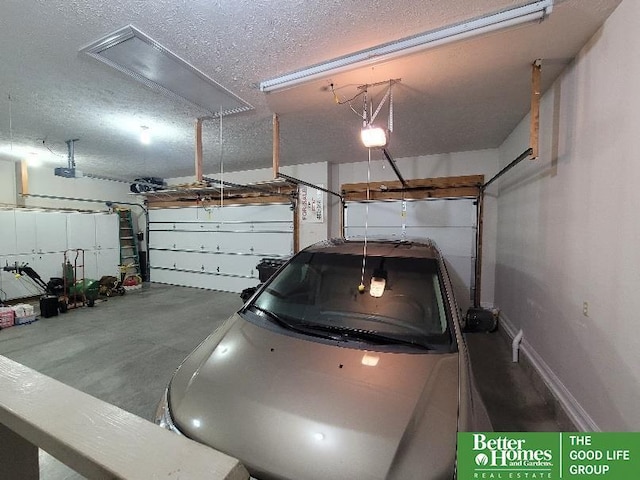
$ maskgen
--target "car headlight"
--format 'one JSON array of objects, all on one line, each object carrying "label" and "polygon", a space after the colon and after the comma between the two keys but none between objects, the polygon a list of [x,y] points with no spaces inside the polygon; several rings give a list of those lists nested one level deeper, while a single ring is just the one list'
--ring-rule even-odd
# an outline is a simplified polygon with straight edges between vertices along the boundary
[{"label": "car headlight", "polygon": [[171,416],[168,399],[168,387],[167,387],[157,407],[155,415],[154,422],[158,425],[179,435],[183,435],[181,431],[176,427]]}]

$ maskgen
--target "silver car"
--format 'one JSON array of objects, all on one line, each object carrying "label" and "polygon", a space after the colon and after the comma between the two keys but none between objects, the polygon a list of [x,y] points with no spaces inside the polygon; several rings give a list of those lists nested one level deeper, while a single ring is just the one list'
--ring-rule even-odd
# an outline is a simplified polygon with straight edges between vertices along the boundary
[{"label": "silver car", "polygon": [[372,241],[364,242],[333,240],[312,246],[297,254],[254,294],[244,306],[197,347],[178,368],[156,413],[156,423],[240,459],[255,479],[325,480],[330,479],[451,479],[455,476],[456,432],[492,430],[484,405],[475,389],[460,318],[446,266],[436,246],[431,241]]}]

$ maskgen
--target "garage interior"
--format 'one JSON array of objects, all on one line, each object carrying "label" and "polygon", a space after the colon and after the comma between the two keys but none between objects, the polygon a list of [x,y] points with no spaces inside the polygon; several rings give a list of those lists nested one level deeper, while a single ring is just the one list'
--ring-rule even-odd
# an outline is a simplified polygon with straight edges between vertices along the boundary
[{"label": "garage interior", "polygon": [[[9,2],[0,18],[0,65],[0,301],[7,307],[30,303],[35,311],[20,314],[30,323],[0,329],[0,355],[149,421],[172,372],[197,344],[242,305],[239,293],[261,283],[259,266],[264,259],[283,260],[313,243],[336,237],[434,238],[444,253],[462,313],[475,308],[498,316],[498,332],[466,335],[478,386],[497,431],[637,431],[640,425],[636,404],[640,394],[640,339],[633,324],[635,288],[640,286],[638,192],[633,182],[640,172],[634,151],[640,112],[636,90],[640,61],[631,53],[640,43],[634,19],[640,18],[640,5],[632,0],[452,1],[351,2],[348,7],[324,2],[152,2]],[[38,304],[51,278],[65,277],[67,264],[77,278],[115,277],[121,286],[105,294],[84,293],[70,300],[68,312],[45,317]],[[83,478],[42,452],[39,478]],[[388,136],[381,147],[365,148],[360,132],[381,125]],[[496,16],[529,8],[526,23],[497,24]],[[471,31],[468,25],[488,19],[493,23]],[[45,282],[34,280],[25,268],[30,266]]]}]

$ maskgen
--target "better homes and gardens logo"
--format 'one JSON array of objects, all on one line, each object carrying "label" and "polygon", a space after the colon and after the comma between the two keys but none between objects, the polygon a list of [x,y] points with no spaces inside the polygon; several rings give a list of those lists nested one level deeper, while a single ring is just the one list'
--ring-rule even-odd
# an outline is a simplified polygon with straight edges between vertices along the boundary
[{"label": "better homes and gardens logo", "polygon": [[550,444],[539,438],[527,438],[527,434],[507,434],[471,433],[471,458],[474,464],[474,478],[483,479],[501,478],[508,479],[543,479],[558,478],[553,476],[556,458],[558,454]]},{"label": "better homes and gardens logo", "polygon": [[634,432],[611,433],[607,432],[590,433],[526,432],[514,433],[500,432],[458,433],[457,468],[457,480],[500,479],[515,479],[520,480],[563,479],[580,480],[592,479],[605,480],[635,480],[640,478],[640,433]]}]

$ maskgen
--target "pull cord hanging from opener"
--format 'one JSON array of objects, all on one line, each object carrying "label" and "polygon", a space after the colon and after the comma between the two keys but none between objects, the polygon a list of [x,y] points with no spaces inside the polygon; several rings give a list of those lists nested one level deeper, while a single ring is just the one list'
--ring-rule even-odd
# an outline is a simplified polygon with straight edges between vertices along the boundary
[{"label": "pull cord hanging from opener", "polygon": [[[373,103],[368,100],[368,87],[373,85],[366,85],[359,87],[363,92],[363,101],[362,126],[363,130],[370,127],[377,117],[388,98],[389,102],[388,131],[390,133],[393,129],[393,98],[392,89],[393,85],[397,80],[389,80],[389,85],[387,90],[374,113],[373,110]],[[363,253],[361,275],[361,281],[358,287],[358,292],[362,294],[366,288],[364,282],[366,267],[368,239],[368,225],[370,194],[371,172],[371,146],[368,150],[367,177],[367,194],[365,208],[365,227]]]},{"label": "pull cord hanging from opener", "polygon": [[365,289],[364,281],[364,277],[366,268],[367,250],[368,238],[368,223],[369,209],[370,191],[371,169],[371,149],[368,149],[367,181],[367,202],[365,205],[365,229],[363,251],[362,265],[361,276],[361,281],[358,290],[360,293],[364,293]]}]

